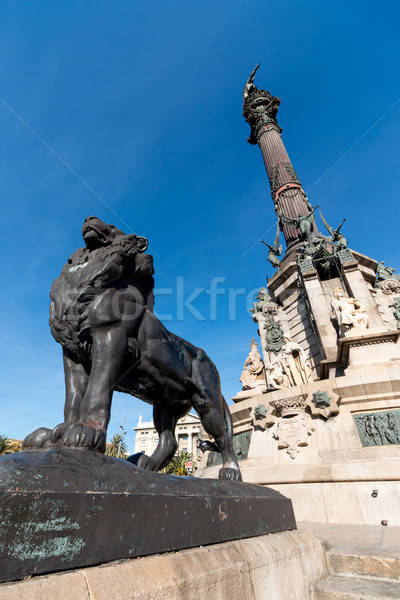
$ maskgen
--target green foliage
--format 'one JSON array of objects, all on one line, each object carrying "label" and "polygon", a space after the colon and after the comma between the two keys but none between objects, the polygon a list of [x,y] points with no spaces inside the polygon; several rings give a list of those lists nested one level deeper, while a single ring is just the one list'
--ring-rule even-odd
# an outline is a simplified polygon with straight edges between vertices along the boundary
[{"label": "green foliage", "polygon": [[189,474],[188,470],[186,469],[185,464],[186,463],[193,460],[193,455],[184,450],[183,452],[177,453],[171,462],[166,468],[166,473],[175,475],[184,476],[188,476]]},{"label": "green foliage", "polygon": [[0,435],[0,455],[8,454],[9,453],[13,452],[12,448],[13,444],[13,441],[6,436],[2,435]]},{"label": "green foliage", "polygon": [[121,442],[120,449],[120,458],[126,459],[127,450],[127,446],[124,440],[124,437],[119,434],[115,434],[112,438],[110,444],[106,447],[105,454],[114,457],[118,457],[118,451],[120,442]]}]

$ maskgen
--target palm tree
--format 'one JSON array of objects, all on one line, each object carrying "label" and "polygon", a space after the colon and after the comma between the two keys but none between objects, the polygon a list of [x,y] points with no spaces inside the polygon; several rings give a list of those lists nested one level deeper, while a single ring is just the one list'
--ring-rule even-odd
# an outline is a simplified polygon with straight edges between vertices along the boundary
[{"label": "palm tree", "polygon": [[120,448],[120,458],[125,458],[127,453],[127,446],[124,440],[124,437],[120,434],[115,434],[112,438],[110,443],[106,446],[105,454],[114,457],[118,457],[118,452]]},{"label": "palm tree", "polygon": [[6,436],[2,435],[0,435],[0,455],[3,455],[12,452],[12,449],[13,441]]},{"label": "palm tree", "polygon": [[170,474],[182,476],[188,476],[189,472],[185,465],[188,461],[189,462],[193,460],[193,455],[185,451],[177,453],[171,462],[166,468],[166,473]]}]

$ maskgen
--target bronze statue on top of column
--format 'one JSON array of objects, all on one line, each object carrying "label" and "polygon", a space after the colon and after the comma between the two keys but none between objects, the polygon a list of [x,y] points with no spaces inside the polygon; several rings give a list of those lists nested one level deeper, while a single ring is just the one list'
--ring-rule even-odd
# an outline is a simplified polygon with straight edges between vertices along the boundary
[{"label": "bronze statue on top of column", "polygon": [[281,100],[273,96],[266,90],[259,90],[253,83],[255,75],[260,65],[259,63],[250,75],[244,87],[243,96],[243,115],[245,119],[249,124],[251,128],[251,132],[247,142],[255,146],[259,141],[259,137],[261,133],[261,128],[269,126],[273,126],[277,128],[280,133],[282,131],[277,122],[276,117]]}]

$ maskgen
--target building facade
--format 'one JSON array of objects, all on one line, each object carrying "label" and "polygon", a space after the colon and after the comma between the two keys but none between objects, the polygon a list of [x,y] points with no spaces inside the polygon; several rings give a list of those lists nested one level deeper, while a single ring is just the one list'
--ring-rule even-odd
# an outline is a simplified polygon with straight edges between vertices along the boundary
[{"label": "building facade", "polygon": [[[194,463],[198,455],[198,443],[201,426],[199,417],[194,414],[190,413],[183,418],[179,420],[176,427],[175,434],[178,444],[177,452],[181,452],[185,451],[193,455]],[[134,453],[143,452],[150,457],[155,450],[158,443],[158,435],[153,421],[143,422],[140,414],[138,425],[133,429],[136,433]]]}]

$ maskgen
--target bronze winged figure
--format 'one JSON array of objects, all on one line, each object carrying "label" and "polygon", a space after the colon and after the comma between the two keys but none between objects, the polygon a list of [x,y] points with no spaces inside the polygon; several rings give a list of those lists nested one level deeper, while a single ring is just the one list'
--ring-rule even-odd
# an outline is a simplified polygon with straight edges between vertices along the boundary
[{"label": "bronze winged figure", "polygon": [[272,266],[279,269],[281,265],[281,260],[277,257],[282,255],[282,246],[279,242],[280,235],[279,224],[277,221],[277,227],[275,240],[273,246],[269,245],[266,241],[262,241],[269,249],[267,260],[272,264]]},{"label": "bronze winged figure", "polygon": [[346,249],[348,245],[348,243],[346,239],[340,231],[340,230],[344,223],[346,219],[343,219],[341,223],[338,228],[334,229],[327,223],[322,214],[321,209],[319,212],[322,222],[323,220],[324,225],[329,233],[331,241],[336,242],[336,250],[339,252]]}]

